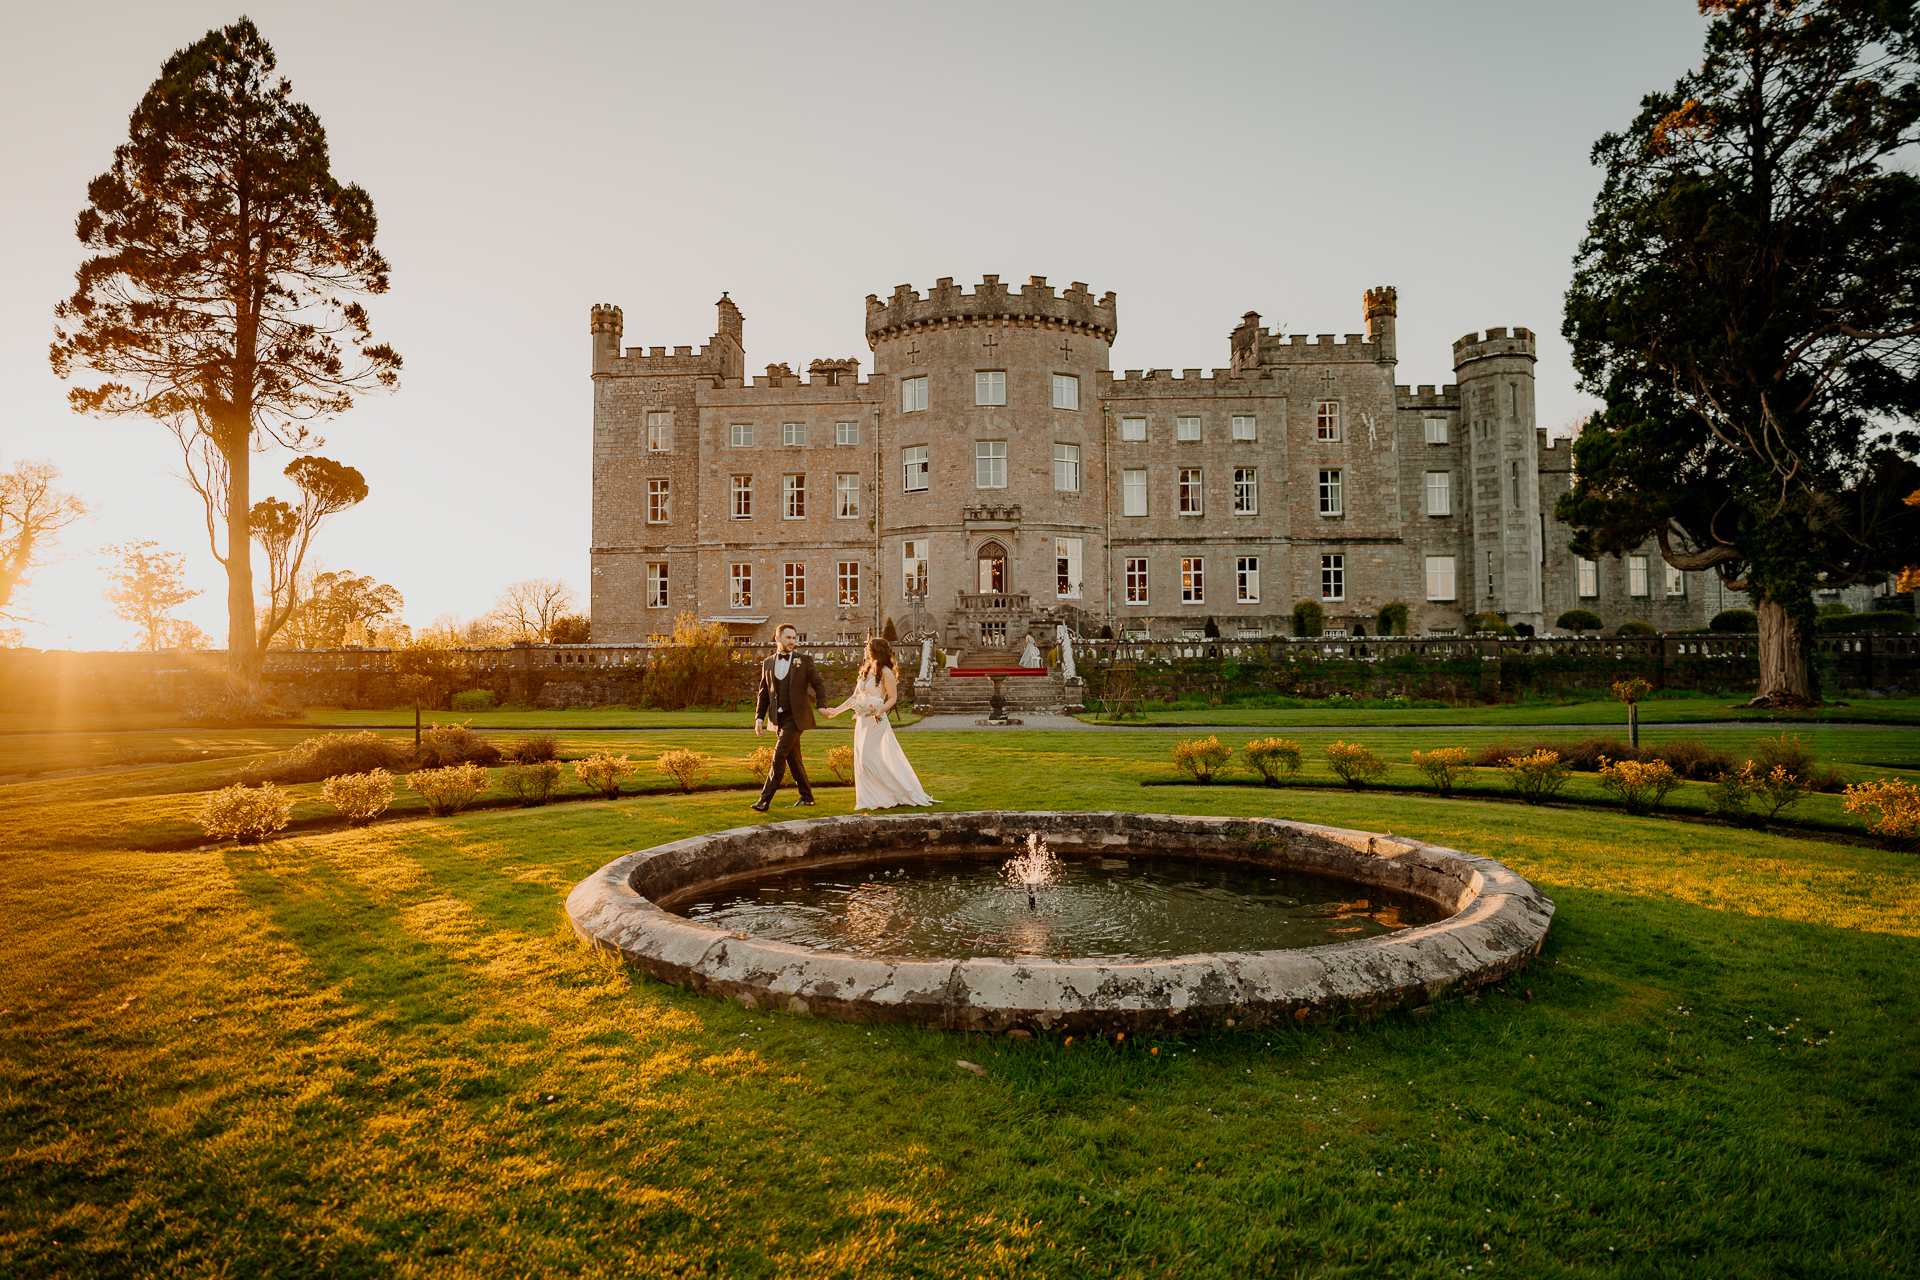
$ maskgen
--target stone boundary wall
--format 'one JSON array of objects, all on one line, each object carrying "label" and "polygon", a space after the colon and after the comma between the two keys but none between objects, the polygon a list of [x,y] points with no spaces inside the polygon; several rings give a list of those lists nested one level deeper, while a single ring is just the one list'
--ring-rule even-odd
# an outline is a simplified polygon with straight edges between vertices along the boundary
[{"label": "stone boundary wall", "polygon": [[[1658,688],[1741,689],[1757,681],[1757,638],[1750,635],[1674,635],[1651,637],[1492,639],[1420,637],[1153,641],[1075,641],[1073,658],[1091,699],[1103,698],[1115,665],[1131,663],[1138,695],[1161,700],[1176,694],[1253,688],[1315,698],[1337,692],[1432,698],[1497,700],[1525,688],[1586,688],[1637,675]],[[0,710],[187,708],[216,701],[224,695],[224,651],[125,652],[0,649]],[[466,650],[475,687],[492,690],[498,702],[549,707],[642,704],[652,645],[518,645]],[[402,705],[389,649],[270,650],[263,675],[270,695],[294,705],[381,709]],[[1825,688],[1911,688],[1920,683],[1920,636],[1867,633],[1815,637],[1816,664]],[[807,644],[835,700],[848,693],[862,653],[858,643]],[[731,703],[753,699],[767,645],[744,645],[721,696]],[[915,701],[918,647],[902,644],[902,702]]]}]

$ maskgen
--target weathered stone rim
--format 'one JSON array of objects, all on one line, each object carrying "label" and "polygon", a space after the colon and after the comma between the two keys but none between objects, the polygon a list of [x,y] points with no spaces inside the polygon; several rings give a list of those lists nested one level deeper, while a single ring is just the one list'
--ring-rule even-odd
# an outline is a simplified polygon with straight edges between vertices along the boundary
[{"label": "weathered stone rim", "polygon": [[[1528,882],[1493,859],[1402,837],[1281,820],[1118,812],[979,811],[838,816],[727,829],[622,855],[579,883],[567,898],[567,913],[578,936],[660,979],[744,1004],[840,1018],[981,1031],[1173,1031],[1380,1012],[1501,981],[1538,954],[1550,927],[1555,905]],[[919,959],[821,951],[746,936],[675,915],[657,903],[715,882],[802,863],[898,856],[901,843],[952,847],[1013,846],[1033,830],[1066,854],[1135,847],[1208,859],[1294,868],[1418,896],[1451,913],[1441,921],[1376,937],[1289,951],[1216,953],[1135,960]]]}]

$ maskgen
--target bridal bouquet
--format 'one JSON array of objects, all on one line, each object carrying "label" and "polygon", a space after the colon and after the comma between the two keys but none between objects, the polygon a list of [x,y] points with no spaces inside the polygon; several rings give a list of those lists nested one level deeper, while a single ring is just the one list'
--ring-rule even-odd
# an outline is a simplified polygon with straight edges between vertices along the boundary
[{"label": "bridal bouquet", "polygon": [[849,701],[849,708],[858,716],[869,715],[879,719],[880,710],[885,704],[885,697],[876,691],[864,689],[855,693]]}]

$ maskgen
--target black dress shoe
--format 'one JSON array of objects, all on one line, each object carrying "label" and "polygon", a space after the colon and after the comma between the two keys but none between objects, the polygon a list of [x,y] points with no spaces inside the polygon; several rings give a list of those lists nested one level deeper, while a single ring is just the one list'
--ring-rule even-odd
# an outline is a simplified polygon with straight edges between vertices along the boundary
[{"label": "black dress shoe", "polygon": [[815,805],[815,801],[808,799],[800,799],[792,803],[789,807],[811,807]]},{"label": "black dress shoe", "polygon": [[756,801],[749,806],[754,811],[763,813],[768,811],[770,805],[765,801]]}]

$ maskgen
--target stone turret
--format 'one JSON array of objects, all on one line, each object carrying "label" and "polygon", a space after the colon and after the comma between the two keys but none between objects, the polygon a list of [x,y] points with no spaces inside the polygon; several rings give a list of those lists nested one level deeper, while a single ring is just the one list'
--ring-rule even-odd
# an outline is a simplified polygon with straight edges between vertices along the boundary
[{"label": "stone turret", "polygon": [[620,357],[620,344],[623,333],[623,315],[620,307],[608,304],[596,304],[590,310],[590,325],[592,340],[592,371],[595,377],[611,373],[613,362]]},{"label": "stone turret", "polygon": [[1375,358],[1380,364],[1394,365],[1397,360],[1395,329],[1397,310],[1397,289],[1391,286],[1381,286],[1365,290],[1364,301],[1367,341],[1375,347]]},{"label": "stone turret", "polygon": [[1469,581],[1473,591],[1460,593],[1464,605],[1470,598],[1469,612],[1495,612],[1510,622],[1543,627],[1540,567],[1543,549],[1537,477],[1539,460],[1534,418],[1534,367],[1537,358],[1534,335],[1525,328],[1497,328],[1464,336],[1454,343],[1454,366],[1459,386],[1461,421],[1466,432],[1467,486],[1471,516]]}]

